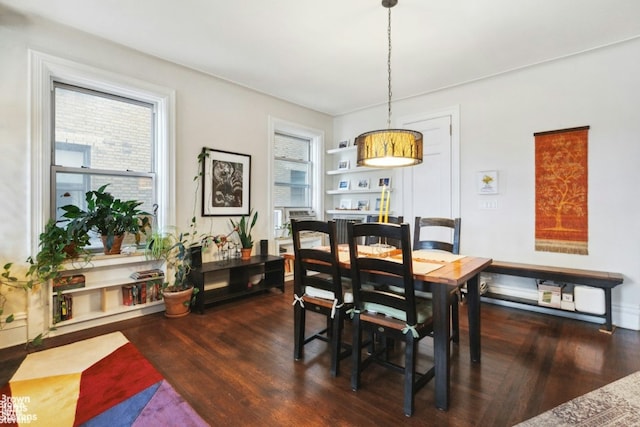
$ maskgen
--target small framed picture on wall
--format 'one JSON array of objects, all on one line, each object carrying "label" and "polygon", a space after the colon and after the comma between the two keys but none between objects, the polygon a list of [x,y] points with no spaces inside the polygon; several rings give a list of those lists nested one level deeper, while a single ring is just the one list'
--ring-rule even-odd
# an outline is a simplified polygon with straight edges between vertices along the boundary
[{"label": "small framed picture on wall", "polygon": [[349,190],[350,186],[350,181],[348,180],[340,180],[338,186],[338,190]]}]

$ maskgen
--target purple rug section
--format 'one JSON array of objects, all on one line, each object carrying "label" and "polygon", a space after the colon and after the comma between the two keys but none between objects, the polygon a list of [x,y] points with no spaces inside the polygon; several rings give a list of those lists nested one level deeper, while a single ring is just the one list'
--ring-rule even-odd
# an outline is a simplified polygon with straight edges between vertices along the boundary
[{"label": "purple rug section", "polygon": [[170,384],[163,380],[154,394],[132,425],[134,427],[178,426],[183,427],[205,427],[209,426],[177,392],[173,388]]}]

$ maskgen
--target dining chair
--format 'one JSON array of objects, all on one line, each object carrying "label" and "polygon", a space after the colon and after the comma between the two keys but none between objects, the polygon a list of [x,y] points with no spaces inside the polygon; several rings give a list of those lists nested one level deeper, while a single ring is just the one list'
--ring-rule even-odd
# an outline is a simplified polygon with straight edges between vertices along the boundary
[{"label": "dining chair", "polygon": [[[307,343],[317,339],[328,343],[331,351],[331,376],[338,376],[340,360],[352,354],[350,344],[342,342],[342,333],[346,312],[354,306],[350,283],[343,284],[338,261],[338,245],[336,239],[336,223],[332,221],[305,220],[301,221],[291,220],[294,256],[294,360],[303,359],[304,347]],[[318,331],[306,333],[306,315],[307,311],[321,314],[326,317],[325,327]],[[312,232],[328,243],[329,248],[312,247],[307,249],[301,245],[301,236],[306,232]]]},{"label": "dining chair", "polygon": [[[421,250],[421,249],[445,251],[454,254],[460,254],[461,218],[422,217],[416,216],[413,238],[413,250]],[[457,288],[450,296],[451,316],[451,338],[453,342],[459,342],[459,304],[462,300],[460,292]],[[430,298],[430,293],[420,293],[419,296]]]},{"label": "dining chair", "polygon": [[[405,416],[413,415],[415,393],[427,383],[434,375],[435,370],[432,365],[426,372],[417,372],[416,367],[419,341],[433,333],[432,301],[415,297],[409,224],[376,223],[350,224],[348,228],[350,259],[354,301],[352,331],[352,363],[351,386],[354,391],[360,388],[362,371],[373,362],[404,374],[404,394],[403,405]],[[368,251],[359,251],[358,243],[365,236],[375,236],[382,239],[395,239],[401,242],[400,250],[401,256],[400,262],[394,258],[367,255]],[[403,365],[390,358],[388,345],[390,340],[405,343]],[[404,292],[398,293],[390,292],[385,285],[391,281]],[[388,391],[380,379],[378,394],[388,397]],[[380,278],[381,287],[363,286],[364,281],[370,283],[375,282],[376,278]],[[366,331],[374,339],[364,342],[362,333]]]},{"label": "dining chair", "polygon": [[[401,224],[404,220],[403,216],[388,216],[387,222],[397,224]],[[369,236],[364,239],[366,245],[370,245],[374,244],[379,243],[379,240],[375,240],[375,236]],[[372,223],[373,222],[378,222],[379,218],[379,215],[368,215],[366,218],[366,222]],[[399,247],[400,242],[392,240],[387,240],[385,243],[395,247]]]}]

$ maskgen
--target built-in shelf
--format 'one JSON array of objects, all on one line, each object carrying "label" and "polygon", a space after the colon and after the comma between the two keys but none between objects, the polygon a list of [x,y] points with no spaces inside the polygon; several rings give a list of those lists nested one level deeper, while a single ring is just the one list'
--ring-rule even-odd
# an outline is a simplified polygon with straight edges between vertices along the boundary
[{"label": "built-in shelf", "polygon": [[[369,215],[379,215],[380,211],[367,210],[347,209],[335,209],[333,210],[326,210],[326,214],[335,215],[356,215],[360,216]],[[395,215],[392,210],[388,215]]]},{"label": "built-in shelf", "polygon": [[[350,194],[368,194],[381,193],[381,189],[377,189],[369,188],[370,189],[362,190],[328,190],[325,192],[329,195]],[[393,191],[390,188],[389,191]]]},{"label": "built-in shelf", "polygon": [[355,151],[357,148],[357,146],[347,146],[349,147],[337,148],[329,149],[327,150],[327,154],[337,154],[347,152]]},{"label": "built-in shelf", "polygon": [[349,168],[333,170],[329,170],[325,173],[328,175],[335,175],[342,174],[357,173],[373,171],[378,169],[379,168],[365,167],[356,167],[354,168]]}]

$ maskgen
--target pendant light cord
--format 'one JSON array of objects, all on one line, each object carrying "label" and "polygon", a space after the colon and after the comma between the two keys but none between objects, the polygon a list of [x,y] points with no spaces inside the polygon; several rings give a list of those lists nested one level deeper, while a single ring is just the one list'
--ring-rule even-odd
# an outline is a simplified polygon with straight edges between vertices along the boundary
[{"label": "pendant light cord", "polygon": [[388,74],[388,114],[387,125],[388,129],[391,129],[391,101],[392,97],[391,80],[391,7],[388,7],[388,29],[387,33],[388,39],[388,58],[387,62]]}]

